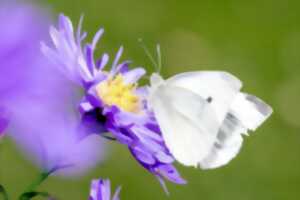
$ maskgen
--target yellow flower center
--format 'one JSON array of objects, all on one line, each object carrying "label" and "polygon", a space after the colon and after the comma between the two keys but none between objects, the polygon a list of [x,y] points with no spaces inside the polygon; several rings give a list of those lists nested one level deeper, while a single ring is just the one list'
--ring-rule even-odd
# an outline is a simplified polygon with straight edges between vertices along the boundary
[{"label": "yellow flower center", "polygon": [[136,86],[135,84],[128,84],[124,83],[123,76],[120,74],[115,77],[116,78],[109,79],[98,84],[96,87],[97,94],[102,100],[105,104],[110,106],[114,105],[117,106],[124,111],[136,113],[138,113],[140,109],[140,104],[139,97],[133,93],[135,92]]}]

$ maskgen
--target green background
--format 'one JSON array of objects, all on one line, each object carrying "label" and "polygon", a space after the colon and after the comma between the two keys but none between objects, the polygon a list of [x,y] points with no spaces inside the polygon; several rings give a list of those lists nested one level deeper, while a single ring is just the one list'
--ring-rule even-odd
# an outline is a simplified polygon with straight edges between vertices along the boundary
[{"label": "green background", "polygon": [[[159,199],[180,200],[184,199],[191,200],[203,199],[208,200],[279,200],[300,199],[300,122],[299,118],[300,108],[300,3],[296,0],[277,1],[271,0],[258,0],[246,1],[236,0],[220,1],[187,0],[183,1],[165,0],[50,0],[36,1],[49,8],[55,18],[60,11],[71,17],[76,24],[81,14],[85,15],[84,28],[91,35],[95,33],[99,27],[104,27],[106,31],[97,54],[106,51],[114,54],[120,45],[124,45],[125,53],[123,57],[133,60],[135,65],[145,66],[151,73],[154,69],[137,42],[137,38],[142,38],[152,49],[157,42],[161,44],[163,59],[163,75],[167,77],[183,71],[196,70],[226,70],[239,77],[244,83],[244,90],[262,98],[274,108],[274,113],[270,119],[251,136],[246,138],[239,156],[228,165],[219,169],[207,171],[177,165],[180,172],[189,182],[184,186],[167,183],[171,194],[168,198],[154,177],[137,164],[124,146],[112,143],[109,148],[106,161],[83,177],[69,179],[52,177],[42,185],[41,190],[46,190],[63,200],[82,200],[88,198],[90,179],[99,177],[110,178],[114,188],[118,185],[122,185],[121,200],[139,199],[148,200]],[[25,159],[9,140],[5,139],[1,144],[0,161],[0,181],[15,198],[38,173],[38,169]]]}]

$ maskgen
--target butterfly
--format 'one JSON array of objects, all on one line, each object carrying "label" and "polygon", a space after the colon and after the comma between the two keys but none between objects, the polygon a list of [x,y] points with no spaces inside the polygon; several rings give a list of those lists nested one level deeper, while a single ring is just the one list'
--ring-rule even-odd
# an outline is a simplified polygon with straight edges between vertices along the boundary
[{"label": "butterfly", "polygon": [[219,71],[196,71],[192,72],[181,73],[165,80],[157,73],[152,74],[150,80],[151,86],[148,101],[151,108],[160,127],[166,145],[176,160],[180,163],[186,166],[190,166],[199,167],[203,169],[212,169],[225,165],[237,155],[243,143],[243,135],[248,135],[248,131],[255,131],[273,112],[271,107],[255,96],[240,91],[242,87],[242,82],[236,77],[230,73]]}]

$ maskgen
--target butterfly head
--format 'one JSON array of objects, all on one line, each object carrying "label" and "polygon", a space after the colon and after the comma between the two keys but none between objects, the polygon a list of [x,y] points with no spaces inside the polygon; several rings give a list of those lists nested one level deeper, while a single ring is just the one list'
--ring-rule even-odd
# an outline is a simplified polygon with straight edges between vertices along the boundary
[{"label": "butterfly head", "polygon": [[151,89],[155,89],[164,83],[164,79],[157,73],[153,73],[150,78],[150,81]]}]

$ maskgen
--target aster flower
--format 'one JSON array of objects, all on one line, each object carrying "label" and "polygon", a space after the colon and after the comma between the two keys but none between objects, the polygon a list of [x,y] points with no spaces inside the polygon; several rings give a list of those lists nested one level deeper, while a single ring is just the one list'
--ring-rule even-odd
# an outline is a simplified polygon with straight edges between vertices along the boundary
[{"label": "aster flower", "polygon": [[181,178],[175,167],[172,165],[174,158],[166,147],[159,128],[153,114],[148,108],[146,99],[148,92],[146,87],[138,87],[137,81],[145,74],[145,70],[140,67],[129,70],[129,61],[118,63],[123,51],[123,47],[120,48],[113,61],[110,69],[105,69],[110,57],[104,53],[101,58],[95,62],[93,56],[96,45],[103,33],[103,28],[96,33],[92,43],[81,45],[87,33],[81,33],[81,18],[78,29],[75,34],[70,19],[61,14],[59,18],[59,23],[57,28],[51,27],[50,32],[54,47],[50,47],[42,43],[42,50],[47,57],[58,65],[60,70],[66,77],[82,87],[86,92],[79,106],[79,110],[82,117],[82,125],[90,130],[90,133],[96,133],[102,135],[106,132],[110,132],[117,141],[127,146],[134,157],[141,165],[156,176],[164,186],[163,178],[178,184],[184,184],[185,180]]},{"label": "aster flower", "polygon": [[89,200],[119,200],[119,195],[121,188],[119,186],[111,199],[111,185],[109,180],[98,179],[96,180],[92,180]]},{"label": "aster flower", "polygon": [[[48,62],[40,52],[40,40],[45,40],[48,35],[48,30],[49,20],[45,10],[27,3],[5,3],[1,2],[0,9],[0,104],[10,115],[10,124],[7,131],[9,136],[17,143],[17,147],[28,157],[40,166],[43,170],[47,171],[62,166],[73,165],[60,172],[64,174],[80,174],[85,172],[99,162],[103,156],[103,146],[101,141],[87,138],[79,143],[78,133],[85,130],[78,130],[79,116],[68,106],[76,101],[77,92],[72,83],[63,78],[54,68],[54,64]],[[0,108],[0,127],[4,126],[7,119]]]},{"label": "aster flower", "polygon": [[3,136],[4,132],[4,131],[6,128],[8,124],[8,119],[6,111],[5,112],[4,108],[0,107],[0,138]]}]

